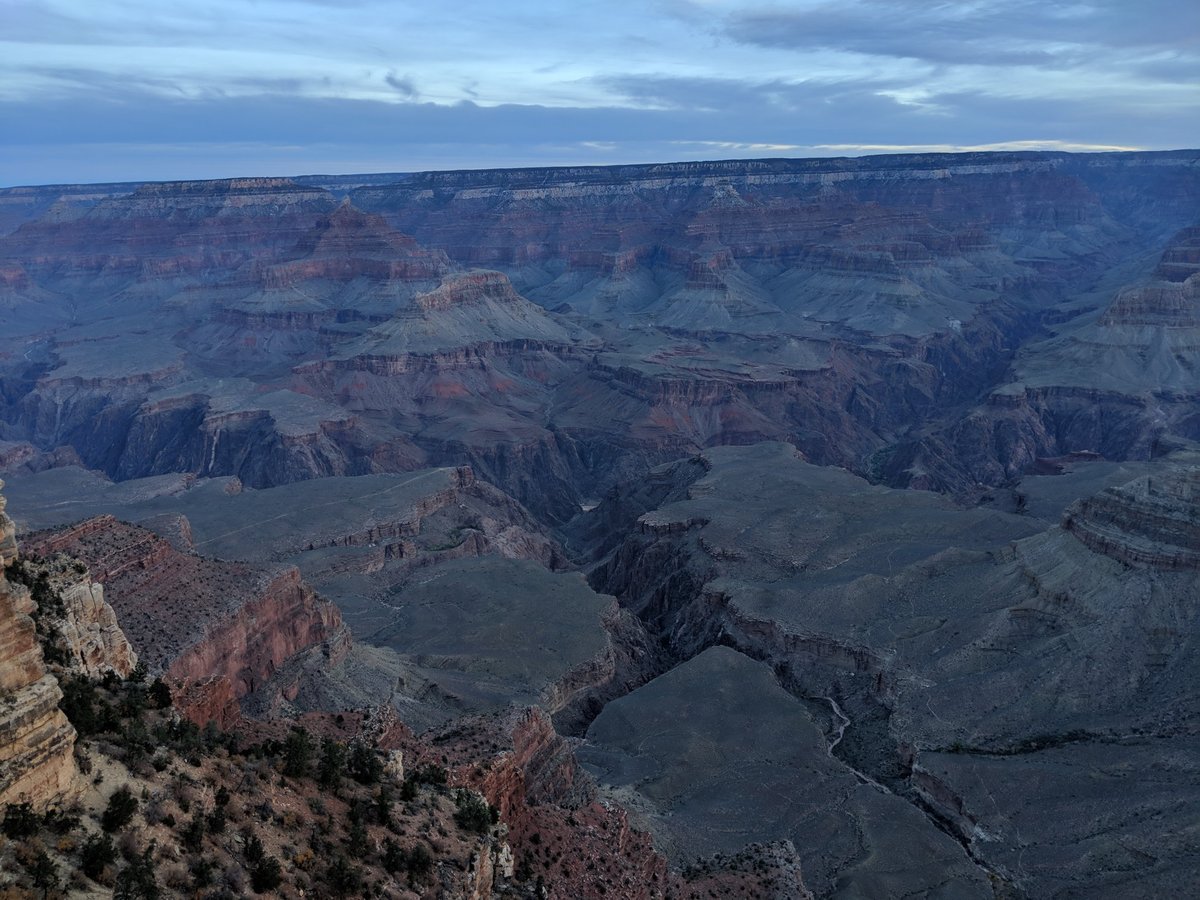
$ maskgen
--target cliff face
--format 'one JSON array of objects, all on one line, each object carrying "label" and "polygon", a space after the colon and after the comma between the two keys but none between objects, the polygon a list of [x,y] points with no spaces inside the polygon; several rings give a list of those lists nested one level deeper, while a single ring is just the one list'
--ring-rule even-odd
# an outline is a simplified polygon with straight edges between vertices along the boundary
[{"label": "cliff face", "polygon": [[[1147,456],[1158,434],[1198,435],[1193,390],[1178,391],[1195,370],[1195,213],[1200,187],[1194,153],[1072,155],[1009,153],[417,174],[394,182],[367,178],[339,205],[346,180],[249,179],[62,192],[63,205],[43,209],[18,192],[0,195],[35,217],[0,239],[0,291],[14,325],[1,339],[6,435],[49,456],[68,446],[89,466],[120,480],[174,471],[236,476],[259,488],[313,478],[467,464],[548,521],[567,522],[583,501],[638,470],[714,445],[785,439],[818,463],[841,465],[897,485],[961,489],[1011,478],[1037,457],[1087,449],[1122,458]],[[1108,330],[1018,354],[1041,324],[1079,326]],[[1120,301],[1098,318],[1091,293],[1127,270]],[[1152,273],[1142,259],[1183,227]],[[1129,381],[1139,365],[1151,379],[1100,389],[1099,376]],[[1070,370],[1097,374],[1077,385],[1061,381]]]},{"label": "cliff face", "polygon": [[1180,229],[1166,244],[1155,268],[1132,280],[1116,266],[1087,297],[1090,306],[1064,314],[1065,321],[1051,321],[1051,336],[1025,346],[999,383],[988,390],[980,403],[914,441],[900,441],[878,470],[890,484],[968,491],[972,483],[998,484],[1027,472],[1041,458],[1090,451],[1114,460],[1154,458],[1160,443],[1173,437],[1200,439],[1200,421],[1195,412],[1200,393],[1200,352],[1196,337],[1200,321],[1200,227]]},{"label": "cliff face", "polygon": [[[336,664],[348,646],[338,609],[315,594],[301,579],[296,568],[220,562],[181,552],[153,533],[103,515],[65,530],[34,535],[28,544],[42,554],[65,553],[86,563],[97,581],[103,584],[127,637],[152,674],[166,676],[185,698],[194,692],[198,702],[192,715],[198,719],[228,705],[223,701],[214,705],[213,695],[240,700],[266,688],[273,675],[289,659],[308,650],[324,654],[328,665]],[[232,714],[225,711],[215,718],[225,720]],[[186,698],[180,705],[188,713]]]},{"label": "cliff face", "polygon": [[[1088,459],[1062,464],[1079,470],[1022,481],[1018,516],[985,506],[963,509],[927,492],[886,490],[834,469],[804,465],[789,448],[765,446],[706,450],[702,458],[658,469],[646,484],[612,492],[592,517],[627,529],[627,540],[604,556],[592,574],[594,587],[618,595],[680,663],[607,707],[589,728],[580,758],[624,803],[633,790],[659,818],[650,820],[662,847],[682,833],[685,851],[710,838],[709,809],[720,808],[728,834],[738,820],[757,827],[784,796],[776,836],[824,766],[829,777],[813,807],[856,819],[863,845],[843,851],[837,841],[855,829],[833,827],[814,843],[812,818],[791,834],[808,882],[819,894],[869,873],[919,880],[946,868],[969,895],[992,897],[989,883],[1007,882],[1033,897],[1063,886],[1103,893],[1123,884],[1190,884],[1197,878],[1195,855],[1173,839],[1177,823],[1191,820],[1200,798],[1188,775],[1165,762],[1195,739],[1196,626],[1200,496],[1195,451],[1181,450],[1135,468]],[[822,700],[830,714],[792,786],[762,775],[751,757],[724,750],[735,735],[774,765],[783,752],[803,752],[803,717],[787,715],[786,741],[767,733],[766,691],[742,675],[723,681],[697,661],[727,647],[746,655],[784,702]],[[1124,808],[1154,809],[1152,826],[1115,815],[1098,828],[1091,810]],[[876,790],[873,804],[835,801],[838,781]],[[1158,851],[1136,862],[1104,856],[1132,841]],[[1091,774],[1120,757],[1130,778],[1095,782]],[[925,835],[920,866],[892,838]],[[1033,839],[1055,845],[1035,861],[1021,853]],[[731,706],[706,727],[701,724],[719,700]],[[904,891],[874,885],[868,895],[901,895]],[[710,775],[734,757],[736,774]],[[688,792],[704,783],[703,801]]]},{"label": "cliff face", "polygon": [[501,819],[508,827],[508,838],[518,868],[539,873],[555,897],[597,897],[609,892],[635,900],[650,900],[667,895],[667,861],[655,851],[648,834],[634,830],[624,809],[597,801],[589,779],[582,773],[566,741],[557,734],[547,715],[537,708],[511,715],[503,726],[508,735],[494,735],[505,749],[488,765],[486,775],[463,774],[500,812]]},{"label": "cliff face", "polygon": [[33,574],[45,576],[49,586],[61,603],[61,614],[52,616],[46,624],[56,635],[56,640],[65,652],[67,668],[89,677],[100,677],[111,671],[123,678],[129,675],[137,665],[138,657],[121,629],[115,612],[105,599],[103,584],[92,581],[84,565],[63,555],[30,565]]},{"label": "cliff face", "polygon": [[1200,468],[1158,476],[1145,476],[1123,486],[1112,488],[1076,503],[1065,515],[1063,527],[1094,551],[1134,566],[1148,566],[1170,570],[1200,570]]},{"label": "cliff face", "polygon": [[16,558],[13,523],[4,513],[5,500],[0,496],[0,664],[0,805],[17,802],[29,802],[40,807],[60,799],[71,790],[77,771],[73,755],[75,731],[57,706],[62,694],[55,677],[46,672],[30,615],[34,608],[28,590],[5,579],[2,573]]}]

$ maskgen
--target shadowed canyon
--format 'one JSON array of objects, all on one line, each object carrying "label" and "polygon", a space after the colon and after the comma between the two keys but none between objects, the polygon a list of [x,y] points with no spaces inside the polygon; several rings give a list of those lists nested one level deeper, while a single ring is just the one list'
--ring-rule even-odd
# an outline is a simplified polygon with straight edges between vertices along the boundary
[{"label": "shadowed canyon", "polygon": [[[160,677],[186,720],[279,739],[291,723],[314,722],[416,764],[434,763],[496,810],[491,833],[451,846],[426,888],[380,882],[380,896],[545,897],[1136,898],[1200,885],[1200,152],[977,153],[0,189],[0,517],[8,581],[0,579],[0,798],[45,806],[77,793],[72,726],[54,707],[63,691],[36,651],[36,577],[57,591],[62,673]],[[304,876],[284,860],[282,896]]]}]

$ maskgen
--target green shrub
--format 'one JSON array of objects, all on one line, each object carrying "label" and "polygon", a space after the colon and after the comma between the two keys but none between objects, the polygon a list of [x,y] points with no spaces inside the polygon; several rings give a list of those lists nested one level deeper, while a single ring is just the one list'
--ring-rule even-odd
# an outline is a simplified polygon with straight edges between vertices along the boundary
[{"label": "green shrub", "polygon": [[57,868],[44,850],[38,850],[26,867],[34,886],[42,891],[42,896],[47,897],[50,891],[58,887],[59,879]]},{"label": "green shrub", "polygon": [[279,861],[275,857],[267,856],[261,859],[251,868],[250,875],[252,888],[257,894],[276,889],[282,883],[282,868]]},{"label": "green shrub", "polygon": [[162,679],[159,677],[154,679],[149,691],[150,699],[155,708],[162,709],[170,707],[172,703],[172,696],[169,688]]},{"label": "green shrub", "polygon": [[113,900],[158,900],[160,893],[155,877],[153,857],[154,843],[152,843],[141,856],[133,860],[118,876],[114,887]]},{"label": "green shrub", "polygon": [[313,748],[311,739],[307,731],[302,728],[293,728],[286,739],[283,749],[284,761],[283,773],[289,777],[297,778],[307,776],[310,771]]},{"label": "green shrub", "polygon": [[264,846],[261,841],[253,831],[248,828],[243,831],[243,855],[247,863],[251,866],[255,866],[264,859],[266,855]]},{"label": "green shrub", "polygon": [[326,870],[325,880],[332,894],[337,897],[344,897],[357,892],[361,890],[363,883],[362,872],[349,863],[345,857],[338,855]]},{"label": "green shrub", "polygon": [[409,872],[415,876],[420,876],[425,874],[431,869],[433,862],[432,854],[428,850],[423,844],[416,844],[408,855],[408,866]]},{"label": "green shrub", "polygon": [[321,758],[318,768],[318,781],[322,787],[336,791],[340,784],[342,776],[345,770],[345,746],[329,738],[323,740]]},{"label": "green shrub", "polygon": [[81,676],[61,680],[60,684],[63,695],[59,702],[59,706],[81,737],[97,733],[100,729],[95,707],[96,699],[96,688],[90,680]]},{"label": "green shrub", "polygon": [[347,769],[351,777],[363,784],[376,784],[383,778],[383,763],[376,751],[364,741],[358,740],[351,743],[347,765]]},{"label": "green shrub", "polygon": [[93,880],[98,880],[106,867],[115,862],[117,855],[111,836],[107,834],[96,834],[89,837],[83,846],[81,853],[81,863],[80,868],[85,875]]},{"label": "green shrub", "polygon": [[202,848],[206,830],[206,818],[200,813],[196,813],[185,827],[181,835],[181,840],[184,848],[192,852],[197,852]]},{"label": "green shrub", "polygon": [[491,811],[485,800],[479,795],[474,792],[460,789],[456,793],[455,801],[457,807],[454,816],[456,823],[466,831],[481,834],[486,833],[493,822]]},{"label": "green shrub", "polygon": [[127,786],[122,786],[111,795],[101,819],[101,826],[105,832],[111,833],[119,830],[130,822],[138,807],[138,801]]},{"label": "green shrub", "polygon": [[41,817],[33,811],[32,806],[28,803],[15,803],[7,806],[3,821],[3,831],[6,836],[13,838],[23,838],[32,836],[38,832],[42,824]]}]

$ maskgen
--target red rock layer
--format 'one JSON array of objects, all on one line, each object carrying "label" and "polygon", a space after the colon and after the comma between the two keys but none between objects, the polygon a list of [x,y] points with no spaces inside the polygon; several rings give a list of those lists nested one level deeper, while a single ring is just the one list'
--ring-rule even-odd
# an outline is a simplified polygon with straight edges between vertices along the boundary
[{"label": "red rock layer", "polygon": [[[126,635],[152,673],[165,675],[180,695],[184,711],[199,721],[224,721],[230,716],[228,698],[238,700],[264,687],[281,665],[299,652],[323,649],[333,665],[348,648],[339,611],[305,585],[295,567],[280,568],[219,561],[180,552],[164,539],[144,529],[103,516],[57,532],[42,533],[31,538],[30,546],[43,556],[61,551],[84,561],[104,587]],[[195,697],[195,711],[189,711],[187,697]]]},{"label": "red rock layer", "polygon": [[[648,834],[633,829],[623,808],[597,800],[566,741],[556,733],[547,714],[532,707],[505,720],[491,719],[466,723],[428,742],[403,743],[408,767],[416,767],[427,761],[450,763],[455,779],[481,792],[506,824],[518,878],[529,881],[541,880],[551,897],[594,898],[618,896],[630,900],[648,900],[665,897],[668,877],[666,860],[655,851]],[[380,744],[389,746],[387,735]]]}]

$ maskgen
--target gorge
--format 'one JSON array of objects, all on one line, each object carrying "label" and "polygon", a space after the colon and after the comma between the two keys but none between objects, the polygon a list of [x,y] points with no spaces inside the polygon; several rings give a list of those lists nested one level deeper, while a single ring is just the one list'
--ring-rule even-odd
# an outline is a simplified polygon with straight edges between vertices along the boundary
[{"label": "gorge", "polygon": [[[467,868],[422,889],[388,883],[389,896],[636,897],[1137,897],[1195,886],[1200,872],[1200,151],[1088,154],[1001,152],[0,189],[0,471],[8,504],[0,555],[49,567],[72,612],[61,628],[85,673],[161,677],[183,719],[280,741],[297,722],[402,754],[409,772],[435,765],[497,809],[496,831],[445,851]],[[56,707],[61,688],[37,655],[27,588],[13,581],[0,611],[6,699],[0,798],[54,805],[78,792],[73,729]],[[283,892],[307,875],[285,860]]]}]

